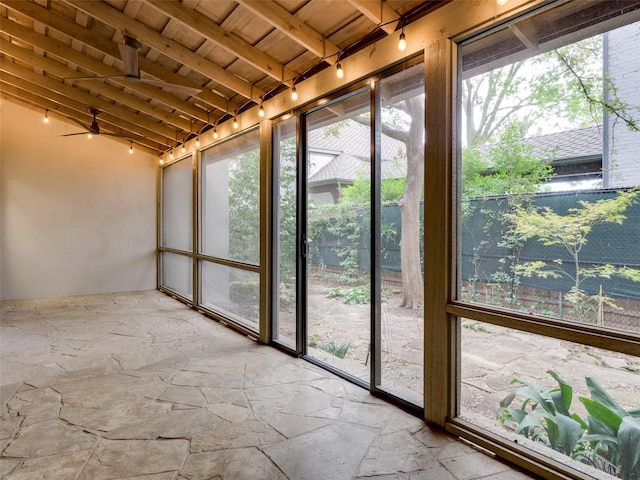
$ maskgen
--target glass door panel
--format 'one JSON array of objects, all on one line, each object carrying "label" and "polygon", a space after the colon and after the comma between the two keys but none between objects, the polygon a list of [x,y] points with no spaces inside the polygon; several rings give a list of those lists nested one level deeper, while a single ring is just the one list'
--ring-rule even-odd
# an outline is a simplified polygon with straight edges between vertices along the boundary
[{"label": "glass door panel", "polygon": [[274,283],[275,287],[272,337],[273,341],[295,350],[297,346],[296,310],[297,302],[297,266],[296,262],[297,248],[297,177],[298,171],[296,161],[296,117],[292,117],[274,126],[273,137],[273,146],[275,198],[277,213],[274,226],[275,238],[275,250],[274,255],[276,267],[274,274]]},{"label": "glass door panel", "polygon": [[351,376],[369,383],[370,332],[371,316],[371,277],[370,273],[371,165],[370,92],[367,88],[306,115],[306,214],[307,220],[306,245],[303,254],[306,260],[306,312],[307,354],[312,357]]},{"label": "glass door panel", "polygon": [[381,127],[380,150],[380,193],[377,197],[380,223],[379,264],[379,275],[381,286],[380,322],[379,365],[380,374],[376,376],[377,387],[422,406],[423,402],[424,339],[423,280],[424,223],[423,218],[424,154],[424,104],[424,64],[419,64],[380,80],[379,85],[380,94],[379,106]]}]

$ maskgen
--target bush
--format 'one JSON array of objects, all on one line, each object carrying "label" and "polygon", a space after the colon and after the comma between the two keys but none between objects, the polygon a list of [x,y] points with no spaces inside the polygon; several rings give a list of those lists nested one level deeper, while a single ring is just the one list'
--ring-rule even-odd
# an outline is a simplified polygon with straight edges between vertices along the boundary
[{"label": "bush", "polygon": [[[558,388],[548,389],[516,378],[511,382],[522,385],[502,400],[500,406],[505,409],[498,418],[502,423],[513,422],[516,433],[541,443],[578,461],[589,465],[625,480],[640,480],[640,406],[625,411],[591,376],[585,379],[592,398],[578,397],[588,413],[585,419],[570,411],[573,397],[573,388],[553,371],[547,371],[558,383]],[[519,408],[508,408],[517,396],[524,399]]]}]

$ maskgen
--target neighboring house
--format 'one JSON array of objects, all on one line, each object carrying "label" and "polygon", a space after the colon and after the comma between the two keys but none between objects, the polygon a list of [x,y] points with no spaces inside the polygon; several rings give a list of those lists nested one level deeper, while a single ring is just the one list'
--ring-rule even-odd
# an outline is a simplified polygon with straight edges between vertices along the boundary
[{"label": "neighboring house", "polygon": [[[309,133],[309,156],[308,189],[310,198],[316,206],[337,203],[340,198],[340,189],[351,184],[360,175],[369,176],[371,166],[370,161],[370,129],[366,126],[347,119],[337,135],[322,128],[314,130]],[[406,175],[406,156],[404,143],[383,135],[381,141],[382,162],[381,169],[382,178],[402,177]]]},{"label": "neighboring house", "polygon": [[[640,21],[617,29],[604,34],[603,46],[604,52],[604,72],[615,87],[617,98],[628,107],[624,113],[635,120],[637,128],[640,128],[640,89],[639,85],[640,71]],[[632,131],[622,121],[612,114],[604,114],[604,128],[608,135],[603,148],[604,156],[603,160],[604,182],[604,188],[628,187],[640,185],[640,130]],[[612,93],[605,91],[610,100],[615,100]]]}]

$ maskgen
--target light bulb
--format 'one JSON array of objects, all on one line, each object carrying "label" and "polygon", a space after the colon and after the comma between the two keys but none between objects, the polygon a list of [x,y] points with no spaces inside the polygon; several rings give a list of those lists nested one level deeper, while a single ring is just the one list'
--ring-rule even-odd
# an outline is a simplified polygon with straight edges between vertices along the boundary
[{"label": "light bulb", "polygon": [[169,156],[172,161],[174,157],[173,153],[173,149],[171,149],[170,154]]},{"label": "light bulb", "polygon": [[337,78],[342,79],[344,76],[344,72],[340,63],[339,61],[336,65],[336,72]]},{"label": "light bulb", "polygon": [[399,39],[398,46],[398,50],[401,51],[405,51],[407,46],[404,32],[401,32]]},{"label": "light bulb", "polygon": [[509,1],[507,0],[497,0],[497,3],[500,5],[504,5]]},{"label": "light bulb", "polygon": [[199,136],[197,136],[195,144],[196,147],[200,147],[200,145]]},{"label": "light bulb", "polygon": [[218,134],[217,129],[218,128],[214,127],[213,138],[216,139],[217,139],[219,135]]},{"label": "light bulb", "polygon": [[132,142],[130,142],[130,145],[129,154],[133,154],[134,153],[133,146]]},{"label": "light bulb", "polygon": [[236,117],[234,117],[233,124],[233,128],[237,129],[238,127],[238,122]]},{"label": "light bulb", "polygon": [[164,164],[164,159],[162,158],[159,159],[159,164],[162,165]]},{"label": "light bulb", "polygon": [[46,110],[45,113],[45,115],[43,119],[44,123],[49,123],[48,112],[48,110]]},{"label": "light bulb", "polygon": [[184,144],[182,146],[181,152],[184,153],[186,152],[186,148]]},{"label": "light bulb", "polygon": [[264,117],[264,114],[265,116],[264,109],[262,103],[259,108],[259,113],[258,111],[259,117]]},{"label": "light bulb", "polygon": [[291,96],[292,100],[296,101],[298,98],[298,96],[297,91],[295,86],[292,87]]},{"label": "light bulb", "polygon": [[92,133],[88,133],[87,136],[88,139],[92,139]]}]

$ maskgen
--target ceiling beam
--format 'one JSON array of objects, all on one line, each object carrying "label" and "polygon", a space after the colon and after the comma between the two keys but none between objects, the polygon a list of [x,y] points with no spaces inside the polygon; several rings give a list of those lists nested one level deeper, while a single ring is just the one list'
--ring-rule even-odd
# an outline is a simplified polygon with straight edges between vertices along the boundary
[{"label": "ceiling beam", "polygon": [[380,0],[348,0],[350,4],[357,9],[374,23],[381,26],[380,27],[383,31],[389,35],[395,31],[400,16],[384,2]]},{"label": "ceiling beam", "polygon": [[[157,107],[133,95],[126,94],[117,88],[102,82],[93,82],[89,90],[94,94],[98,94],[146,114],[176,128],[183,130],[191,129],[191,123],[181,117],[162,108]],[[61,64],[51,59],[37,55],[29,50],[19,47],[9,42],[0,42],[0,52],[17,60],[24,62],[33,66],[39,65],[48,73],[62,78],[77,75],[77,71],[69,69]]]},{"label": "ceiling beam", "polygon": [[84,111],[89,107],[94,107],[111,114],[115,119],[121,119],[127,123],[118,126],[141,136],[148,136],[158,142],[170,144],[170,142],[165,142],[166,138],[172,139],[175,135],[175,131],[142,115],[138,115],[101,98],[67,85],[52,78],[38,73],[28,68],[20,66],[4,58],[0,62],[0,70],[6,74],[10,74],[26,82],[30,82],[38,87],[38,95],[56,100],[59,104],[64,102],[65,97],[70,103],[81,105],[80,111]]},{"label": "ceiling beam", "polygon": [[[7,34],[17,38],[34,46],[42,48],[48,53],[81,66],[94,73],[101,76],[117,76],[122,75],[122,70],[106,65],[102,62],[86,54],[74,50],[62,42],[54,38],[36,33],[32,30],[7,19],[3,19],[2,30]],[[204,122],[208,121],[207,112],[187,102],[156,87],[138,82],[131,82],[125,79],[110,79],[112,81],[137,92],[197,119]],[[74,76],[79,76],[77,71]]]},{"label": "ceiling beam", "polygon": [[197,12],[196,10],[182,6],[182,4],[174,0],[146,0],[146,2],[169,17],[177,20],[199,35],[218,45],[230,53],[276,80],[289,86],[293,86],[293,80],[298,74],[288,68],[271,56],[259,50],[238,36],[225,30],[213,21]]},{"label": "ceiling beam", "polygon": [[[120,59],[120,53],[116,43],[109,39],[99,35],[87,28],[50,11],[46,8],[35,3],[22,0],[0,0],[1,4],[31,19],[45,24],[61,33],[65,34],[76,40],[109,56]],[[140,54],[139,59],[139,66],[141,70],[160,80],[193,88],[203,88],[203,87],[177,74],[165,69],[156,63],[152,62]],[[230,106],[226,98],[204,88],[197,97],[213,107],[225,111]],[[238,105],[232,104],[232,108],[237,109]],[[78,14],[86,15],[83,11]],[[134,4],[130,1],[128,6]]]},{"label": "ceiling beam", "polygon": [[[71,122],[70,118],[75,118],[86,124],[90,124],[93,118],[89,113],[83,114],[65,105],[59,104],[47,98],[42,97],[28,90],[15,86],[3,81],[0,81],[1,90],[3,94],[11,96],[23,103],[40,106],[40,108],[55,112],[61,116],[66,118],[70,123],[75,124],[75,122]],[[152,153],[157,154],[166,150],[165,146],[154,142],[146,137],[140,137],[132,136],[131,138],[136,144],[142,145],[152,150]],[[111,130],[111,133],[121,134],[126,136],[128,132],[116,129]],[[110,122],[105,121],[101,122],[103,125]],[[104,130],[110,131],[109,127]],[[119,139],[123,141],[128,141],[124,139]]]},{"label": "ceiling beam", "polygon": [[151,47],[160,51],[169,57],[207,76],[248,99],[252,98],[252,95],[261,96],[266,93],[249,82],[227,71],[222,67],[202,57],[174,40],[167,38],[151,27],[139,21],[125,15],[115,8],[105,3],[93,0],[63,0],[99,20],[114,28],[125,31],[134,36],[140,41]]},{"label": "ceiling beam", "polygon": [[297,18],[275,2],[266,2],[262,0],[236,0],[239,4],[264,20],[269,23],[279,31],[318,57],[333,65],[337,62],[337,55],[340,49],[307,24],[297,19]]}]

